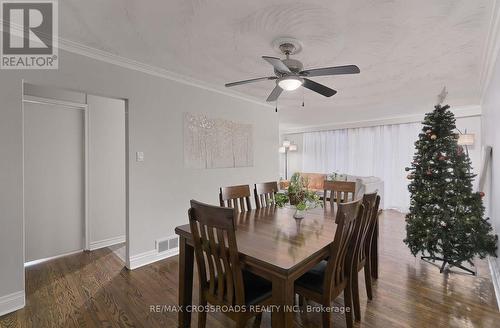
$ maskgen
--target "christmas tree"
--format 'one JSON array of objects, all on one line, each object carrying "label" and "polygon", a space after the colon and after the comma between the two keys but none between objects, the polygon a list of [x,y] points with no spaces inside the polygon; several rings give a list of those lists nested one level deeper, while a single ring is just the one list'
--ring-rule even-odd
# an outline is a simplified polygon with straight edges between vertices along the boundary
[{"label": "christmas tree", "polygon": [[472,270],[463,267],[462,263],[467,262],[473,266],[472,260],[476,255],[483,259],[486,255],[495,255],[496,250],[497,236],[491,233],[492,229],[488,219],[484,219],[484,208],[482,202],[483,192],[472,192],[472,182],[475,176],[471,171],[471,162],[467,153],[456,143],[459,136],[455,131],[455,118],[448,105],[444,106],[437,105],[433,112],[426,114],[423,124],[423,129],[415,143],[416,151],[411,166],[406,168],[409,173],[408,177],[411,181],[408,187],[411,195],[410,210],[406,217],[406,227],[407,235],[404,241],[410,249],[411,253],[415,256],[420,252],[423,259],[442,261],[441,273],[447,264],[460,268],[474,274]]}]

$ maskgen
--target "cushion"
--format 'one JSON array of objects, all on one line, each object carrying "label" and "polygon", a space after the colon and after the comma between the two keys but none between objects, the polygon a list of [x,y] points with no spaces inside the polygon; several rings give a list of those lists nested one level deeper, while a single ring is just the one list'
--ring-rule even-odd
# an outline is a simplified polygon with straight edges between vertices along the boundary
[{"label": "cushion", "polygon": [[246,305],[253,305],[261,303],[264,300],[272,295],[272,283],[269,281],[246,270],[242,270],[245,292],[245,301]]},{"label": "cushion", "polygon": [[[269,281],[248,271],[243,269],[242,272],[244,286],[245,296],[245,305],[253,305],[261,303],[265,298],[271,297],[272,293],[272,283]],[[215,275],[215,289],[217,290],[218,281],[218,277]]]},{"label": "cushion", "polygon": [[312,190],[323,190],[324,186],[324,180],[326,179],[326,175],[325,174],[317,173],[300,173],[300,175],[308,180],[308,188]]},{"label": "cushion", "polygon": [[309,271],[296,280],[295,284],[321,294],[323,293],[324,276],[328,262],[325,260],[323,260]]}]

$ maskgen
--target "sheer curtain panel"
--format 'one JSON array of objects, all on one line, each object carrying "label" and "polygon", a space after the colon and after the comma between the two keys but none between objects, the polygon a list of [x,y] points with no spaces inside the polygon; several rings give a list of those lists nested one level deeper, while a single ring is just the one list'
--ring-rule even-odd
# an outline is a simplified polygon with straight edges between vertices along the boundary
[{"label": "sheer curtain panel", "polygon": [[385,208],[391,208],[406,211],[409,205],[409,199],[407,173],[403,170],[412,160],[415,148],[414,143],[421,128],[421,123],[408,123],[391,125],[313,132],[303,134],[303,172],[329,173],[336,172],[359,176],[375,176],[381,178],[384,182]]}]

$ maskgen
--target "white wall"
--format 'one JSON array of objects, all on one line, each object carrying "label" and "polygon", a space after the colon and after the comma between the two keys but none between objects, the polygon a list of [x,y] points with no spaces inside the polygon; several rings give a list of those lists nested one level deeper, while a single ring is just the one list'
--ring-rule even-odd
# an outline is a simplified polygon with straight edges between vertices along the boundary
[{"label": "white wall", "polygon": [[95,249],[125,240],[126,224],[126,146],[125,115],[126,105],[124,100],[88,95],[87,100],[89,115],[89,233],[90,249]]},{"label": "white wall", "polygon": [[[207,90],[127,69],[64,51],[60,51],[59,71],[26,71],[4,70],[0,73],[0,153],[5,155],[0,157],[0,296],[23,290],[23,268],[22,171],[21,88],[22,78],[32,83],[50,85],[84,91],[93,94],[128,99],[129,121],[129,182],[130,186],[129,223],[129,255],[133,256],[155,249],[155,239],[175,234],[173,229],[178,225],[188,223],[187,210],[191,198],[216,204],[218,197],[218,186],[240,184],[277,179],[278,158],[276,154],[278,145],[278,117],[272,109],[261,105]],[[245,168],[201,170],[183,168],[182,119],[184,112],[197,112],[254,125],[254,166]],[[135,162],[135,151],[144,151],[145,162]]]},{"label": "white wall", "polygon": [[[475,143],[473,146],[469,146],[469,153],[473,166],[474,172],[478,173],[480,168],[481,160],[481,148],[482,144],[481,127],[481,116],[477,115],[476,116],[464,117],[458,117],[456,120],[456,126],[463,132],[466,128],[468,133],[475,133]],[[303,133],[295,133],[291,134],[284,134],[281,136],[281,140],[287,139],[297,144],[299,150],[295,153],[290,153],[288,165],[289,169],[289,175],[294,174],[292,173],[302,171],[303,147]],[[280,156],[280,174],[283,175],[284,169],[284,156]],[[415,134],[415,141],[418,136]],[[366,126],[370,126],[368,122]],[[332,172],[324,172],[328,174]]]},{"label": "white wall", "polygon": [[[500,231],[500,205],[498,201],[500,194],[500,133],[499,129],[500,117],[500,55],[496,60],[490,83],[486,91],[485,96],[482,101],[483,117],[483,127],[482,132],[484,145],[490,145],[493,149],[491,163],[485,190],[487,203],[487,211],[497,235]],[[498,266],[500,268],[500,258],[496,258]]]}]

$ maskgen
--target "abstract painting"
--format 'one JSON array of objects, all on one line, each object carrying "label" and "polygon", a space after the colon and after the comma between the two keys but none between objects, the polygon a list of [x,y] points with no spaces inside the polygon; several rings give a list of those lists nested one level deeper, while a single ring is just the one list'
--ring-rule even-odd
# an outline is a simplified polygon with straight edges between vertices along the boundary
[{"label": "abstract painting", "polygon": [[244,124],[222,119],[210,118],[202,114],[184,113],[184,165],[188,168],[221,168],[244,167],[253,166],[253,137],[251,124]]}]

